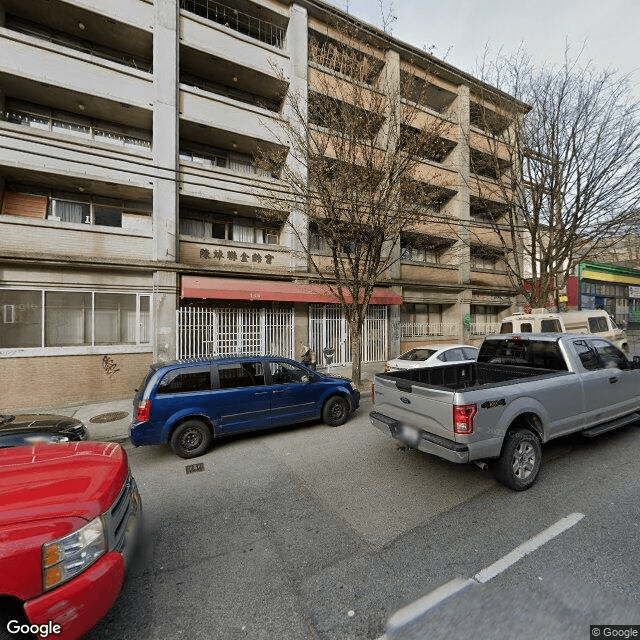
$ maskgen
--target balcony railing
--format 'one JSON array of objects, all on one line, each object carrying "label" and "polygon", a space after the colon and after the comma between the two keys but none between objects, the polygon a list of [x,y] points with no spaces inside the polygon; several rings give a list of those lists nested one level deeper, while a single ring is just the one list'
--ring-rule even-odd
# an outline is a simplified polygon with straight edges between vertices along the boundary
[{"label": "balcony railing", "polygon": [[13,110],[0,113],[0,119],[13,123],[41,130],[59,133],[134,149],[151,149],[151,140],[130,135],[104,125],[75,121],[71,118],[55,117],[40,113],[23,110]]},{"label": "balcony railing", "polygon": [[76,37],[24,20],[12,18],[7,21],[7,27],[17,32],[92,55],[150,73],[152,69],[152,62],[134,55],[114,50],[94,43],[88,40]]},{"label": "balcony railing", "polygon": [[229,7],[212,0],[180,0],[180,8],[232,29],[264,43],[279,48],[284,48],[285,32],[284,28]]},{"label": "balcony railing", "polygon": [[460,332],[460,325],[453,323],[425,323],[403,322],[399,324],[401,338],[416,338],[432,336],[457,336]]},{"label": "balcony railing", "polygon": [[476,335],[486,335],[498,333],[500,332],[501,322],[486,322],[484,323],[472,323],[470,330],[471,334]]}]

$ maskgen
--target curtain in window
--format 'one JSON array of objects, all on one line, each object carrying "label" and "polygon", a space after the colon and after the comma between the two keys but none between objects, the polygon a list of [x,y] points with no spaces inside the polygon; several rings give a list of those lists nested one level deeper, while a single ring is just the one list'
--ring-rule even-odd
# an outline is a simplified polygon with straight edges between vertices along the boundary
[{"label": "curtain in window", "polygon": [[180,234],[203,238],[205,237],[205,222],[202,220],[188,219],[184,219],[180,218],[179,225]]},{"label": "curtain in window", "polygon": [[255,237],[254,228],[250,221],[245,219],[235,218],[233,221],[233,241],[252,243],[255,241],[254,238]]},{"label": "curtain in window", "polygon": [[72,202],[54,199],[52,202],[52,211],[54,215],[58,217],[63,221],[77,223],[85,223],[89,224],[91,220],[90,215],[90,204],[84,203]]}]

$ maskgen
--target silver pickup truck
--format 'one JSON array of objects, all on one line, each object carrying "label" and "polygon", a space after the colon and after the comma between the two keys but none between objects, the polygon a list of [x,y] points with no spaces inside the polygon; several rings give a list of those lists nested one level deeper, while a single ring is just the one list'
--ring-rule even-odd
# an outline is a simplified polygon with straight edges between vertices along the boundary
[{"label": "silver pickup truck", "polygon": [[409,446],[456,463],[474,462],[483,468],[492,459],[498,481],[515,490],[525,490],[535,482],[541,465],[541,443],[575,431],[591,437],[640,420],[640,358],[636,357],[631,361],[608,340],[587,334],[506,334],[485,337],[476,362],[376,374],[374,382],[375,410],[369,414],[373,425]]}]

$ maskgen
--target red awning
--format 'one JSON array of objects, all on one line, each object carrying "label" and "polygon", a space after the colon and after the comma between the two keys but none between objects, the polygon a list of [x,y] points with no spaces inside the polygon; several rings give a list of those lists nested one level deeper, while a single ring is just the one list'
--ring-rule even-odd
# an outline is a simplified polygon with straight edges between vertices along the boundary
[{"label": "red awning", "polygon": [[[320,284],[300,284],[283,282],[199,277],[193,276],[181,276],[181,298],[230,300],[269,301],[319,303],[338,303],[338,297],[331,292],[328,286]],[[370,300],[370,304],[393,305],[398,305],[402,303],[402,297],[389,289],[375,288]]]}]

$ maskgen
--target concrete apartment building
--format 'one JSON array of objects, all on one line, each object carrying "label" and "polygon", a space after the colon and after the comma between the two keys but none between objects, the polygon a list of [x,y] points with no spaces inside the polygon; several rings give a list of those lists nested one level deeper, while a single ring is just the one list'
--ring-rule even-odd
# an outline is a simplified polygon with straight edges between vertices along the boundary
[{"label": "concrete apartment building", "polygon": [[[132,394],[152,361],[210,353],[269,352],[298,357],[302,344],[335,348],[334,362],[349,361],[347,330],[338,305],[322,292],[288,229],[260,219],[260,194],[283,191],[279,177],[256,168],[252,159],[258,145],[279,145],[275,132],[287,112],[287,98],[293,91],[308,95],[318,74],[341,74],[310,56],[309,40],[339,38],[329,25],[333,16],[349,16],[317,0],[255,0],[0,0],[0,378],[4,408],[43,406],[60,400],[85,402]],[[375,292],[363,340],[365,361],[382,360],[412,341],[470,339],[462,320],[471,315],[471,334],[481,334],[512,309],[513,291],[499,261],[484,250],[491,239],[466,243],[435,230],[424,229],[432,244],[402,239],[402,256]],[[424,161],[423,180],[435,175],[447,194],[438,213],[466,225],[480,223],[493,204],[474,191],[470,174],[492,133],[482,128],[478,114],[491,90],[469,75],[350,17],[362,29],[362,50],[399,79],[415,76],[429,88],[420,106],[428,118],[444,118],[452,125],[444,157]],[[303,210],[290,212],[299,227],[306,224]],[[474,176],[491,186],[492,175]]]}]

